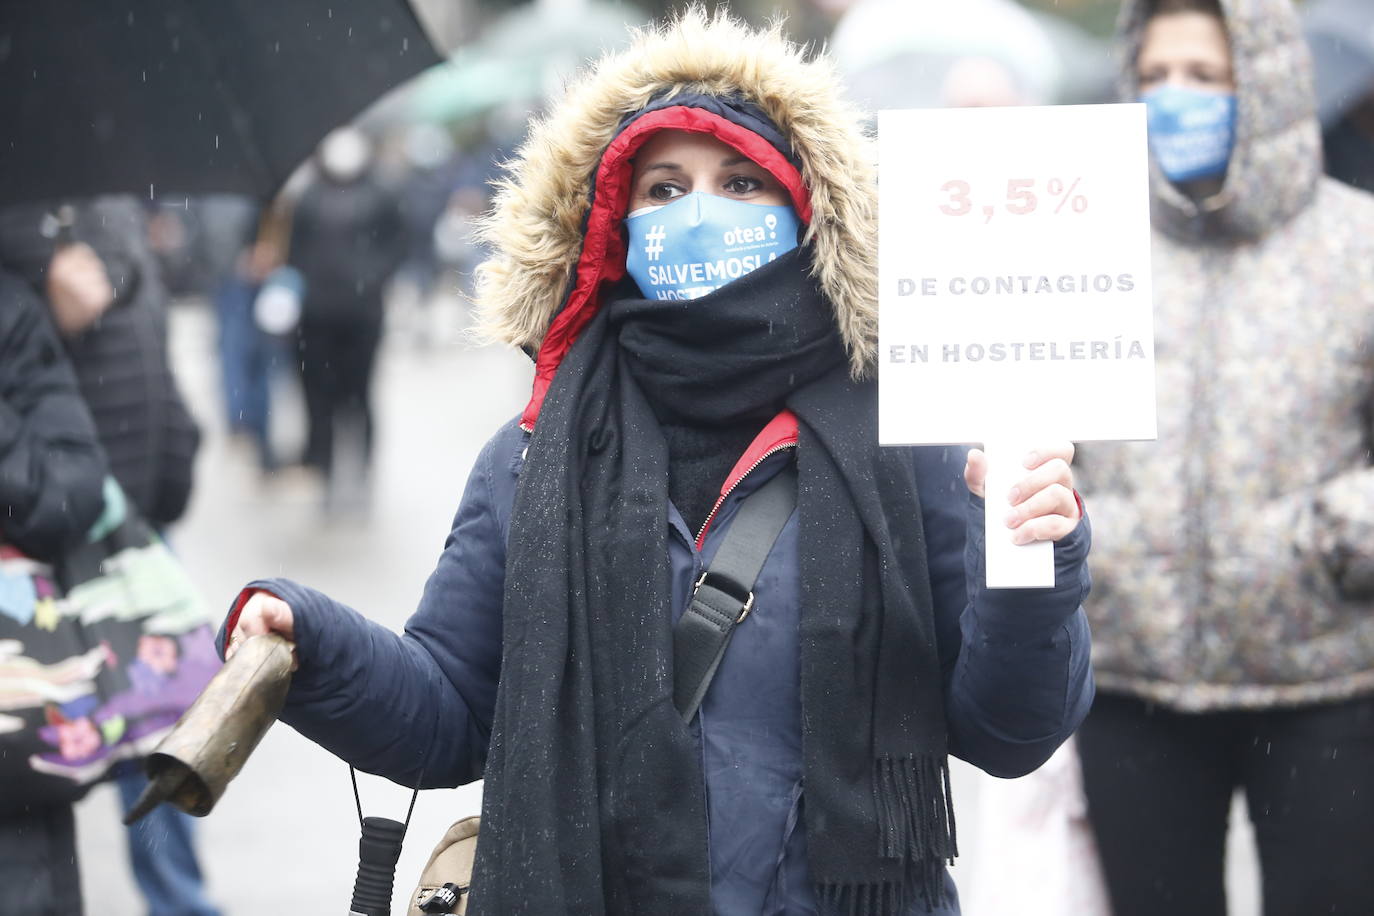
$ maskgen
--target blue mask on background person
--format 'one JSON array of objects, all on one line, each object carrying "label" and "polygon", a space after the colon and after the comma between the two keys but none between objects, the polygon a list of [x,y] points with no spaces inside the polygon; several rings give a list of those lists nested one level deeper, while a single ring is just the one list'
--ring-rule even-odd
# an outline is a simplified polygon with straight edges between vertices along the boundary
[{"label": "blue mask on background person", "polygon": [[1140,100],[1146,104],[1150,148],[1164,175],[1175,183],[1219,176],[1226,171],[1235,141],[1237,113],[1237,101],[1234,93],[1215,92],[1165,85],[1144,93]]},{"label": "blue mask on background person", "polygon": [[796,248],[800,221],[790,206],[762,205],[733,200],[702,192],[691,192],[663,206],[641,208],[625,218],[629,244],[626,267],[645,298],[683,300],[696,299]]}]

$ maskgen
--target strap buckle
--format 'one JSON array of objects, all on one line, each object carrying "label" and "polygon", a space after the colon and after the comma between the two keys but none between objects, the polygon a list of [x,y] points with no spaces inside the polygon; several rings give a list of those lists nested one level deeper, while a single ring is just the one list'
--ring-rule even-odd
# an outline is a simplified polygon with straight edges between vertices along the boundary
[{"label": "strap buckle", "polygon": [[[735,622],[736,625],[742,623],[749,615],[754,605],[755,599],[754,593],[751,589],[742,603],[742,608]],[[695,598],[697,592],[711,574],[711,570],[707,569],[703,572],[694,585],[692,598]],[[722,588],[713,582],[713,587],[736,600],[740,600],[737,595],[735,589],[729,588]],[[717,579],[733,585],[730,580],[717,574]]]}]

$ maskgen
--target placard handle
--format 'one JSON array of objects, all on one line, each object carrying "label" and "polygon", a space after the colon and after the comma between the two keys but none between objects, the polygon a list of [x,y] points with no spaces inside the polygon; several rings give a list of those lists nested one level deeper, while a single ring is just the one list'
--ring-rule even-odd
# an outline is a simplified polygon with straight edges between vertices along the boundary
[{"label": "placard handle", "polygon": [[1008,499],[1011,488],[1029,472],[1023,462],[1031,447],[1020,442],[1004,441],[988,441],[984,449],[989,464],[985,487],[985,555],[987,588],[1049,588],[1055,585],[1053,542],[1041,541],[1019,546],[1012,541],[1014,531],[1006,526],[1006,519],[1012,508]]}]

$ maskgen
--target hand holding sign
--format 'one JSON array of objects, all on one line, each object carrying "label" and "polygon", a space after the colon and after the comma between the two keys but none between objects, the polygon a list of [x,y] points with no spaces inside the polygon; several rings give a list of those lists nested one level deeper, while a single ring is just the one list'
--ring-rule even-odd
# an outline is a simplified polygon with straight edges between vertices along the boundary
[{"label": "hand holding sign", "polygon": [[[1052,544],[1072,532],[1081,519],[1070,466],[1074,452],[1073,444],[1067,441],[1028,450],[1021,441],[991,441],[983,449],[970,449],[964,478],[974,494],[985,498],[985,553],[986,579],[988,587],[1052,587],[1055,583]],[[984,471],[982,488],[976,486],[979,470]]]},{"label": "hand holding sign", "polygon": [[[1071,465],[1075,449],[1071,442],[1064,441],[1035,448],[1021,456],[1019,473],[1005,497],[1011,508],[1001,523],[1013,532],[1011,542],[1017,545],[1026,545],[1039,541],[1058,541],[1072,532],[1079,522],[1081,514],[1075,494]],[[986,498],[986,484],[989,479],[989,466],[986,454],[982,450],[974,448],[969,451],[964,476],[969,489],[977,496]]]},{"label": "hand holding sign", "polygon": [[[1142,105],[880,112],[880,442],[893,445],[984,442],[988,452],[971,454],[969,484],[986,488],[987,564],[989,586],[1053,586],[1052,542],[1077,525],[1079,510],[1072,493],[1071,445],[1035,450],[1035,444],[1060,439],[1147,439],[1155,436],[1146,141]],[[1054,458],[1027,466],[1022,459],[1032,449]]]}]

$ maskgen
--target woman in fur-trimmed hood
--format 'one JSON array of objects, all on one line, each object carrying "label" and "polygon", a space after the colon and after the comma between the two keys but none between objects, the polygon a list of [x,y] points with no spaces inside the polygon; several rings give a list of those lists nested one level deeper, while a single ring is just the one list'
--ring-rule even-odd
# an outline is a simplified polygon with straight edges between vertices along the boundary
[{"label": "woman in fur-trimmed hood", "polygon": [[1153,157],[1153,264],[1159,441],[1084,446],[1082,480],[1098,521],[1091,614],[1100,694],[1079,740],[1088,797],[1117,914],[1225,912],[1222,851],[1232,793],[1244,789],[1259,845],[1266,913],[1374,912],[1374,847],[1367,839],[1374,808],[1374,470],[1369,466],[1374,392],[1374,198],[1322,177],[1310,62],[1298,19],[1289,0],[1130,0],[1122,8],[1127,97],[1147,102]]},{"label": "woman in fur-trimmed hood", "polygon": [[[875,189],[868,148],[826,62],[807,59],[779,35],[693,10],[596,65],[530,132],[485,226],[495,252],[480,274],[481,320],[488,336],[526,348],[537,362],[533,394],[522,416],[498,432],[478,459],[443,556],[404,638],[386,633],[323,595],[282,579],[253,583],[226,624],[232,641],[270,628],[295,634],[300,666],[283,719],[352,762],[407,784],[452,785],[485,778],[483,818],[471,913],[958,913],[945,865],[956,852],[946,756],[953,752],[1001,776],[1027,772],[1046,758],[1080,722],[1092,693],[1082,601],[1089,534],[1072,493],[1071,445],[1048,444],[1030,461],[1009,537],[1056,540],[1058,588],[990,592],[982,586],[982,455],[944,448],[878,449],[871,368],[875,339]],[[697,665],[675,631],[690,603],[694,620],[738,621],[709,681],[681,682]],[[728,542],[761,498],[796,493],[777,534]],[[762,565],[756,577],[710,564],[739,563],[753,549]]]}]

